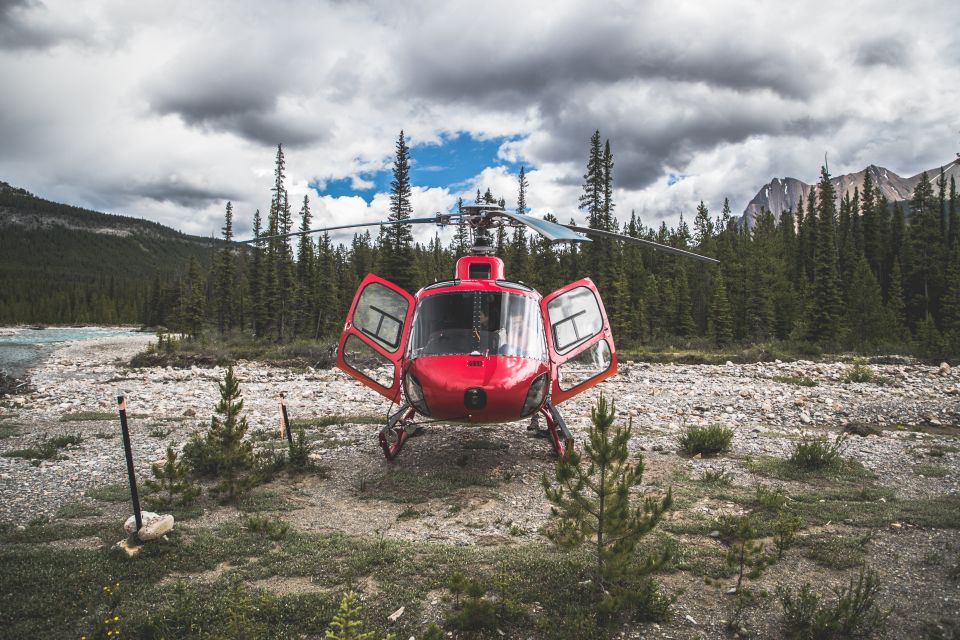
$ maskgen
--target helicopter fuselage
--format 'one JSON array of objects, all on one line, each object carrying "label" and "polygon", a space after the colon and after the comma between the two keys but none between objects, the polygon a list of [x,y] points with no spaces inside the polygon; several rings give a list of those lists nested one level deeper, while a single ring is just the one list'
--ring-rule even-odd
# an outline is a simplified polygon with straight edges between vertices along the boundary
[{"label": "helicopter fuselage", "polygon": [[[586,277],[544,297],[526,284],[505,280],[503,262],[497,257],[470,255],[458,260],[455,279],[426,286],[413,296],[390,282],[370,273],[360,285],[339,343],[337,367],[402,407],[380,434],[387,458],[392,458],[407,436],[398,423],[410,423],[417,414],[428,420],[469,423],[506,423],[542,414],[546,419],[555,448],[562,456],[563,442],[571,439],[555,406],[617,373],[617,360],[610,327],[596,286]],[[397,432],[396,444],[388,444],[385,432]]]}]

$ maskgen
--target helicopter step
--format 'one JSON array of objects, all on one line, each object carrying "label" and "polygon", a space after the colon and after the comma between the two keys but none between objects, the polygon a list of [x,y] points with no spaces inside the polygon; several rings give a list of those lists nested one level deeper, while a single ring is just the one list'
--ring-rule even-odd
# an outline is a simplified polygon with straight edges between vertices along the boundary
[{"label": "helicopter step", "polygon": [[378,435],[378,440],[386,458],[389,461],[393,460],[400,451],[408,438],[416,429],[416,425],[411,421],[415,414],[415,409],[408,404],[404,404],[393,414],[389,417],[387,423],[380,431]]},{"label": "helicopter step", "polygon": [[[528,429],[544,435],[549,438],[554,452],[561,458],[565,457],[566,453],[574,447],[574,439],[559,411],[552,404],[548,398],[538,412],[534,414]],[[538,415],[543,415],[548,426],[545,430],[539,429]]]}]

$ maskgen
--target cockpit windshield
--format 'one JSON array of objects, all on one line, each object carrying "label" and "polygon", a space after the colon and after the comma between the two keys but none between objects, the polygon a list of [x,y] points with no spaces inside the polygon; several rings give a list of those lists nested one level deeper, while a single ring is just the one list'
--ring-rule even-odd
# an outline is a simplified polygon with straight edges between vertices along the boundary
[{"label": "cockpit windshield", "polygon": [[416,310],[410,340],[410,359],[426,356],[447,355],[510,355],[546,361],[547,355],[540,308],[535,299],[518,294],[486,291],[458,291],[431,295],[420,299]]}]

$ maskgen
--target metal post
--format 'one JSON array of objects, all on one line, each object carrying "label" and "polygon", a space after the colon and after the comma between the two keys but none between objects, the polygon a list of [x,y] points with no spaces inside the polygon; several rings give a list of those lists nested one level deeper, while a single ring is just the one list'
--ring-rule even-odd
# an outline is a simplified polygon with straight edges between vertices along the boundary
[{"label": "metal post", "polygon": [[133,462],[131,445],[126,414],[126,401],[124,395],[119,395],[117,399],[119,407],[119,413],[122,431],[122,434],[132,501],[137,532],[142,528],[142,518],[137,488]]},{"label": "metal post", "polygon": [[282,432],[286,432],[287,439],[289,444],[292,445],[293,441],[287,410],[285,403],[285,392],[280,392],[279,399],[281,414]]}]

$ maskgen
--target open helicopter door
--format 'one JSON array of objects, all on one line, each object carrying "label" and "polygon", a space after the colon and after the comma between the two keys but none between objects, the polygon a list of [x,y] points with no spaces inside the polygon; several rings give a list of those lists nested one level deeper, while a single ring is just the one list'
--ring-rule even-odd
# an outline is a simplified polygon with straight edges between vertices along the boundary
[{"label": "open helicopter door", "polygon": [[552,403],[556,405],[584,391],[615,374],[617,370],[616,353],[608,320],[598,291],[591,279],[585,278],[568,285],[545,297],[541,302],[542,315],[547,319],[547,339],[554,368],[551,395]]},{"label": "open helicopter door", "polygon": [[390,282],[372,274],[368,274],[359,287],[349,312],[337,351],[337,366],[349,375],[393,401],[399,401],[401,368],[414,306],[414,298],[406,291]]}]

